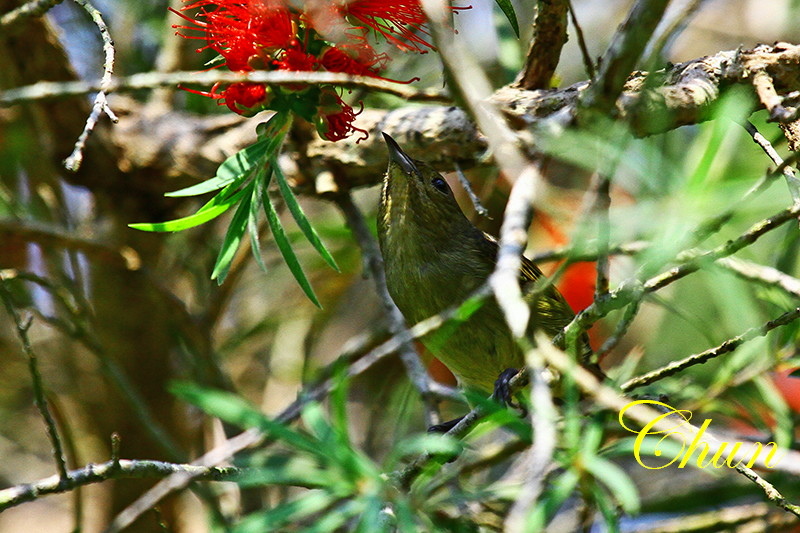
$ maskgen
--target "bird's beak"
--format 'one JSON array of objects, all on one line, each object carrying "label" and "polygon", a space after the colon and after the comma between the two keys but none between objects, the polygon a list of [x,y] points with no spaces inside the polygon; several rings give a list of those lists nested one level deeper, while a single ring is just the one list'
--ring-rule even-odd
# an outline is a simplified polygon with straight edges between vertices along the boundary
[{"label": "bird's beak", "polygon": [[398,164],[403,170],[405,172],[409,174],[417,174],[418,171],[412,159],[403,151],[395,140],[387,134],[382,132],[384,138],[387,145],[391,160]]}]

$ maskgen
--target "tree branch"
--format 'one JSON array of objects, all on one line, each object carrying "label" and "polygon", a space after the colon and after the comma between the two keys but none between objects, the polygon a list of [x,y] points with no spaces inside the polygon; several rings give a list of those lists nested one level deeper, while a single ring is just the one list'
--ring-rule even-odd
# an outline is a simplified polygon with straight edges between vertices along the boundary
[{"label": "tree branch", "polygon": [[723,354],[731,352],[747,341],[763,336],[773,329],[790,323],[800,317],[800,307],[785,313],[773,320],[767,322],[761,326],[751,328],[739,335],[727,340],[718,346],[700,353],[689,356],[679,361],[675,361],[661,368],[629,380],[620,387],[623,392],[629,392],[633,389],[647,385],[675,374],[695,365],[704,363]]},{"label": "tree branch", "polygon": [[549,88],[556,68],[559,62],[561,51],[567,40],[567,16],[569,4],[568,0],[537,0],[535,15],[533,23],[534,32],[523,70],[515,82],[516,86],[528,90]]},{"label": "tree branch", "polygon": [[241,474],[241,469],[234,467],[210,467],[145,460],[111,460],[101,464],[90,464],[80,469],[70,471],[63,477],[56,475],[31,483],[0,490],[0,512],[17,505],[35,500],[44,495],[67,492],[78,487],[113,479],[154,478],[163,478],[176,473],[191,474],[193,480],[231,481]]}]

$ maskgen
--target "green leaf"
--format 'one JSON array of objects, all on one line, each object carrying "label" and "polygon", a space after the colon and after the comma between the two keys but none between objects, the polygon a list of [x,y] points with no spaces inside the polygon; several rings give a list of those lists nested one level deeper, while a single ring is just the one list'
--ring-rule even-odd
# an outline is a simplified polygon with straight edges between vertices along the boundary
[{"label": "green leaf", "polygon": [[[227,276],[233,259],[240,245],[248,220],[252,194],[244,194],[243,199],[237,209],[230,223],[219,252],[216,261],[212,274],[211,279],[216,279],[218,284],[222,284]],[[249,192],[257,187],[252,183],[242,192]]]},{"label": "green leaf", "polygon": [[218,167],[215,177],[190,187],[168,193],[164,196],[173,197],[181,197],[198,195],[225,187],[240,178],[245,177],[261,162],[265,160],[265,155],[275,157],[291,122],[291,115],[284,113],[276,113],[265,123],[260,124],[257,128],[259,139],[256,143],[241,150],[228,158]]},{"label": "green leaf", "polygon": [[262,192],[262,200],[269,225],[276,243],[288,267],[306,295],[317,307],[322,308],[308,280],[305,275],[283,227],[274,206],[265,189]]},{"label": "green leaf", "polygon": [[596,456],[584,455],[584,466],[597,480],[605,485],[627,513],[638,513],[640,506],[639,497],[636,487],[631,480],[620,467],[611,462]]},{"label": "green leaf", "polygon": [[314,247],[323,258],[332,268],[338,272],[340,271],[334,259],[322,242],[314,228],[312,227],[307,218],[290,187],[276,159],[273,158],[271,162],[280,190],[281,194],[285,201],[287,206],[298,226],[306,238]]},{"label": "green leaf", "polygon": [[228,158],[218,167],[215,177],[189,187],[164,194],[168,197],[183,197],[199,195],[226,187],[238,178],[250,173],[267,152],[271,144],[270,139],[265,139],[243,149]]},{"label": "green leaf", "polygon": [[511,0],[496,0],[496,2],[507,18],[517,38],[519,38],[520,34],[518,21]]},{"label": "green leaf", "polygon": [[216,196],[192,215],[170,221],[155,223],[136,223],[127,225],[131,228],[144,231],[159,232],[172,232],[185,230],[202,224],[220,215],[226,211],[242,197],[246,189],[221,199],[226,191],[224,190]]},{"label": "green leaf", "polygon": [[255,465],[249,465],[243,471],[241,475],[236,477],[235,481],[240,487],[253,488],[264,487],[272,485],[299,486],[309,488],[320,488],[339,485],[339,481],[334,472],[322,467],[319,461],[305,454],[290,453],[292,455],[269,455],[265,461]]},{"label": "green leaf", "polygon": [[446,435],[421,434],[410,437],[398,443],[387,457],[384,462],[387,468],[395,468],[404,458],[425,453],[429,453],[433,455],[441,454],[455,457],[462,452],[463,446],[461,441]]},{"label": "green leaf", "polygon": [[198,407],[210,415],[232,424],[238,427],[247,428],[255,427],[284,442],[297,450],[305,451],[319,457],[326,457],[326,450],[321,449],[319,442],[303,434],[267,417],[249,404],[242,398],[231,393],[200,387],[190,383],[174,383],[169,387],[172,393],[185,401]]},{"label": "green leaf", "polygon": [[256,262],[263,271],[267,273],[267,268],[261,253],[258,231],[258,217],[261,206],[262,191],[271,178],[267,175],[263,180],[261,173],[257,177],[252,191],[248,220],[248,229],[250,237],[250,245]]},{"label": "green leaf", "polygon": [[333,496],[320,490],[314,490],[295,500],[274,507],[265,511],[253,513],[245,518],[233,529],[233,533],[261,533],[269,531],[280,531],[285,526],[291,523],[295,523],[306,517],[324,510],[336,500]]}]

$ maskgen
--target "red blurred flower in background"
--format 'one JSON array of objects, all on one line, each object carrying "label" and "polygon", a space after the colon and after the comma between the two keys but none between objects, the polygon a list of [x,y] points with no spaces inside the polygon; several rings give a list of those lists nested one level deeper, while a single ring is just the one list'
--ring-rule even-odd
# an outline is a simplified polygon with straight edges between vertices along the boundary
[{"label": "red blurred flower in background", "polygon": [[[220,0],[188,0],[187,4],[178,11],[172,10],[189,24],[175,25],[182,37],[205,40],[206,44],[196,51],[214,50],[222,60],[216,67],[225,66],[233,72],[247,72],[260,69],[267,70],[308,71],[322,70],[385,79],[380,74],[390,60],[387,54],[377,52],[366,40],[366,35],[372,30],[401,50],[423,52],[432,46],[426,39],[425,15],[419,0],[363,0],[304,3],[301,11],[295,4],[280,0],[252,0],[248,1]],[[367,137],[367,132],[352,125],[358,113],[337,94],[332,86],[325,86],[306,91],[309,86],[301,83],[280,87],[270,87],[254,83],[236,83],[226,86],[216,85],[209,91],[189,91],[213,98],[233,111],[248,116],[265,109],[280,111],[316,110],[316,114],[303,117],[315,122],[321,136],[335,142],[356,133],[362,134],[359,141]],[[194,18],[187,16],[184,11],[199,9]]]}]

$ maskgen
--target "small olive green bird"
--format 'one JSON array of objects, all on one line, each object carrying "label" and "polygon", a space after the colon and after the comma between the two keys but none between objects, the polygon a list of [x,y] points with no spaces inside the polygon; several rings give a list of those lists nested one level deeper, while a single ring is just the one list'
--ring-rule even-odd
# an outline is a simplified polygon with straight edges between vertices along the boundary
[{"label": "small olive green bird", "polygon": [[[496,239],[478,229],[462,212],[444,178],[428,164],[410,158],[391,137],[383,133],[391,157],[383,184],[378,215],[378,236],[385,267],[388,291],[408,323],[413,324],[461,303],[483,284],[495,269],[498,247]],[[507,325],[502,312],[494,298],[490,298],[468,319],[454,330],[437,330],[422,338],[423,344],[453,372],[462,387],[486,393],[494,391],[501,373],[510,378],[509,370],[524,367],[525,360]],[[520,274],[520,284],[531,311],[528,332],[540,330],[552,337],[571,321],[575,315],[561,294],[553,286],[532,295],[534,282],[544,275],[535,264],[523,256]],[[584,335],[585,359],[592,353]]]}]

